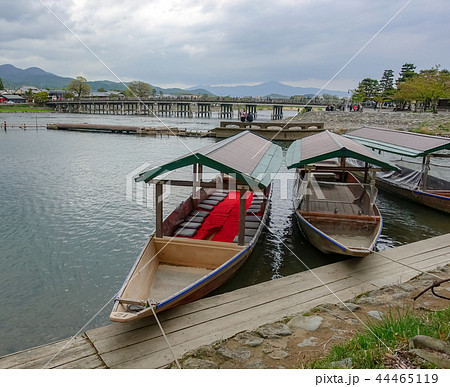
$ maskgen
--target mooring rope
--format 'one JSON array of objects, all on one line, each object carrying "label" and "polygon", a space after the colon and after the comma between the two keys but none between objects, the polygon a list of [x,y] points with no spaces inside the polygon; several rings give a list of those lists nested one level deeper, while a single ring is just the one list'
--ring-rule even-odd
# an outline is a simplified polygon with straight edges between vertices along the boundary
[{"label": "mooring rope", "polygon": [[153,307],[154,302],[153,300],[149,300],[148,302],[149,306],[151,309],[157,323],[165,340],[172,355],[178,368],[181,369],[183,369],[182,368],[177,359],[174,353],[169,341],[161,324]]},{"label": "mooring rope", "polygon": [[433,273],[427,272],[423,270],[412,266],[402,262],[398,261],[387,256],[382,253],[384,252],[377,252],[377,254],[388,260],[389,260],[394,263],[401,265],[410,269],[418,272],[422,274],[427,274],[436,278],[439,280],[443,280],[443,278]]}]

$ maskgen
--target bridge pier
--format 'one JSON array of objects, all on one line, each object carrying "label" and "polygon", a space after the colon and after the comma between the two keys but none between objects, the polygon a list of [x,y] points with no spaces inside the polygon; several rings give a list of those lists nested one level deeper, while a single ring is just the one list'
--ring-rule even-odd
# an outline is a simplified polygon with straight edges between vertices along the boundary
[{"label": "bridge pier", "polygon": [[225,104],[220,104],[220,107],[219,118],[233,118],[233,104],[231,103],[227,103]]},{"label": "bridge pier", "polygon": [[188,102],[178,102],[177,104],[176,113],[177,118],[178,116],[191,117],[190,103]]},{"label": "bridge pier", "polygon": [[255,104],[246,104],[245,107],[247,114],[251,113],[252,114],[254,119],[256,118],[257,114],[257,105]]},{"label": "bridge pier", "polygon": [[158,115],[172,116],[172,104],[170,103],[163,102],[159,102],[157,103],[158,107]]},{"label": "bridge pier", "polygon": [[274,120],[279,120],[283,118],[283,114],[282,109],[283,111],[283,106],[281,105],[273,105],[273,109],[272,118]]},{"label": "bridge pier", "polygon": [[211,117],[211,103],[198,103],[198,108],[197,117]]}]

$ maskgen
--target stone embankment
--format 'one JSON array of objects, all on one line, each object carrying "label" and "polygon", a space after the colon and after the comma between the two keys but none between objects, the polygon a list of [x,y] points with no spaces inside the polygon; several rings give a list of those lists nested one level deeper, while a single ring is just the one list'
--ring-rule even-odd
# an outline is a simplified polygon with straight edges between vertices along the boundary
[{"label": "stone embankment", "polygon": [[402,112],[366,110],[362,112],[321,111],[313,111],[299,115],[294,120],[301,122],[324,122],[326,129],[336,131],[342,131],[354,129],[366,126],[371,126],[391,129],[408,130],[420,129],[425,132],[429,131],[437,134],[446,135],[450,135],[450,113],[445,112],[436,114],[430,113],[420,113]]},{"label": "stone embankment", "polygon": [[[273,324],[261,326],[257,330],[242,332],[229,339],[198,348],[184,356],[180,363],[183,368],[259,369],[264,368],[305,368],[308,363],[325,355],[332,346],[352,338],[356,333],[365,329],[365,323],[371,320],[376,321],[381,320],[390,313],[408,308],[416,313],[431,310],[441,310],[448,306],[448,300],[436,297],[429,291],[420,296],[416,301],[412,299],[439,278],[448,278],[450,274],[450,266],[445,266],[423,274],[405,283],[385,287],[369,293],[360,295],[344,303],[326,304],[315,308],[306,313],[288,317]],[[442,341],[421,336],[417,336],[410,340],[409,363],[407,368],[419,368],[428,361],[442,368],[448,368],[450,363],[450,353],[445,354],[445,349],[449,349],[449,344]],[[333,368],[352,368],[352,360],[348,358],[332,364]],[[446,282],[439,289],[439,293],[448,297],[450,296],[450,283]],[[386,368],[396,368],[395,357],[386,354]]]}]

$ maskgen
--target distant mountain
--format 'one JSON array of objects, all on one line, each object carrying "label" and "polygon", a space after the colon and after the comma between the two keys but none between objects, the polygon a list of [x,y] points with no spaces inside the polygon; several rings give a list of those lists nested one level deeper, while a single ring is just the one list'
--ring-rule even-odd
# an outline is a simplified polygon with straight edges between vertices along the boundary
[{"label": "distant mountain", "polygon": [[[152,86],[156,91],[157,95],[161,92],[165,94],[181,95],[186,94],[194,94],[218,96],[243,97],[249,96],[253,97],[280,96],[290,97],[296,95],[314,95],[321,89],[315,88],[294,87],[275,81],[271,81],[252,86],[197,86],[186,89],[186,90],[178,88],[165,89],[157,86]],[[0,77],[6,89],[11,89],[18,88],[22,86],[33,86],[42,89],[65,89],[73,78],[67,77],[63,77],[47,72],[37,67],[33,67],[23,70],[16,67],[10,64],[0,65]],[[104,80],[102,81],[88,81],[92,91],[96,91],[101,88],[108,90],[125,90],[127,86],[122,83]],[[342,96],[347,96],[347,92],[334,90],[322,90],[319,94],[328,94]]]},{"label": "distant mountain", "polygon": [[[304,95],[309,94],[314,95],[321,89],[315,88],[294,87],[275,81],[271,81],[252,86],[197,86],[187,89],[192,90],[200,88],[207,90],[212,93],[219,96],[242,97],[250,96],[253,97],[265,97],[271,94],[285,96]],[[348,92],[336,90],[327,90],[325,89],[320,92],[320,95],[327,94],[346,97]]]},{"label": "distant mountain", "polygon": [[[4,65],[0,65],[0,77],[2,80],[5,87],[14,89],[25,85],[28,86],[33,86],[42,89],[65,89],[67,86],[74,78],[66,77],[62,77],[45,71],[37,67],[33,67],[25,69],[20,69],[10,64],[6,64]],[[121,83],[104,80],[102,81],[88,81],[87,83],[91,86],[91,90],[95,91],[101,88],[108,90],[124,90],[127,88]]]},{"label": "distant mountain", "polygon": [[43,88],[58,89],[65,88],[72,79],[67,77],[61,77],[45,71],[39,68],[35,67],[28,68],[24,70],[16,68],[15,66],[8,64],[0,65],[0,76],[6,88],[18,88],[24,85],[29,86],[34,86],[38,88]]}]

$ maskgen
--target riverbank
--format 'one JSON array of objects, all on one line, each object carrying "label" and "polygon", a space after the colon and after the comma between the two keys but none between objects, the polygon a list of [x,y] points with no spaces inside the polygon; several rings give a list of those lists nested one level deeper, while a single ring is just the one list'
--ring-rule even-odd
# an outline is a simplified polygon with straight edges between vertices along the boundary
[{"label": "riverbank", "polygon": [[44,107],[34,107],[27,105],[0,105],[0,113],[54,113],[54,110],[50,108]]},{"label": "riverbank", "polygon": [[[322,368],[361,368],[361,357],[369,357],[359,343],[354,354],[348,351],[342,353],[343,345],[360,333],[374,331],[374,327],[380,326],[387,321],[398,331],[392,333],[398,345],[391,348],[382,348],[381,364],[377,364],[377,368],[433,368],[437,365],[424,359],[430,351],[425,353],[408,351],[408,336],[392,321],[403,315],[423,316],[427,320],[429,311],[439,311],[449,307],[449,301],[435,296],[429,290],[414,301],[414,297],[439,279],[450,278],[450,266],[437,266],[434,270],[422,274],[407,282],[383,287],[379,289],[361,294],[343,303],[328,303],[315,307],[304,313],[290,316],[271,324],[261,326],[255,330],[242,332],[229,339],[220,341],[199,348],[186,354],[180,362],[182,368],[196,368],[247,369],[282,368],[291,369],[317,367]],[[444,365],[450,364],[450,355],[440,354],[434,361],[439,362],[436,368],[448,368]],[[448,321],[444,321],[442,330],[436,333],[438,339],[448,340],[449,330]],[[450,297],[450,283],[446,282],[436,289],[437,294]],[[335,352],[332,362],[322,361],[336,345],[342,345]],[[414,332],[414,336],[422,332]],[[175,369],[175,363],[170,366]]]},{"label": "riverbank", "polygon": [[[420,113],[402,112],[366,110],[362,112],[321,111],[317,110],[298,115],[294,119],[294,121],[303,122],[323,122],[326,129],[338,132],[347,131],[365,126],[380,127],[390,129],[414,131],[429,134],[450,136],[450,113],[440,113],[436,114],[430,113]],[[285,119],[288,121],[292,119]]]}]

